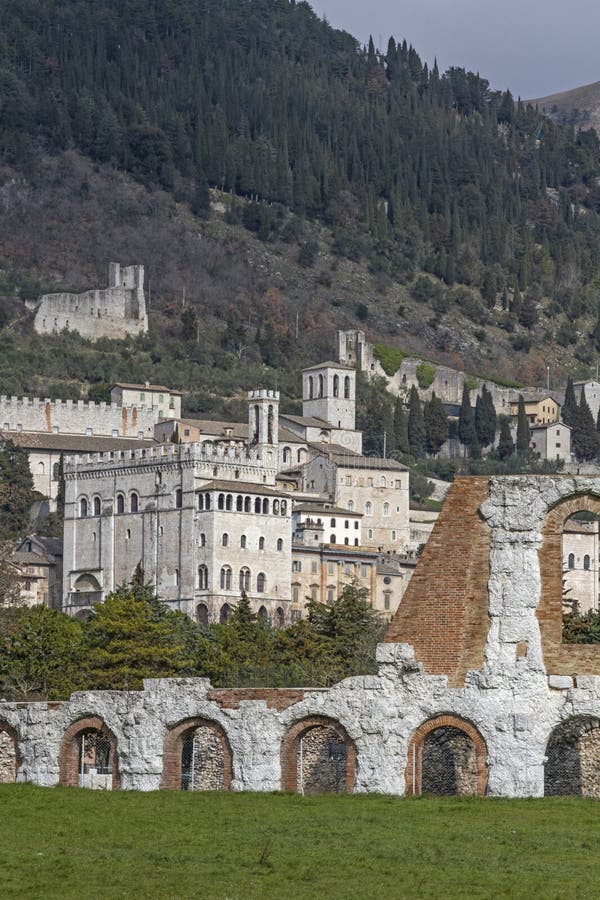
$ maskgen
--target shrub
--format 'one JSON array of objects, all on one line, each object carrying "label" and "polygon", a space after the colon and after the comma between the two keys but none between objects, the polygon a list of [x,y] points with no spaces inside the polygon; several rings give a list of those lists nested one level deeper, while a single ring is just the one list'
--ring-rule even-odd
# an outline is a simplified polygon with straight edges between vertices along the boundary
[{"label": "shrub", "polygon": [[419,387],[424,390],[430,387],[434,380],[435,376],[435,367],[426,363],[420,363],[417,367],[416,374]]},{"label": "shrub", "polygon": [[400,367],[406,355],[399,349],[382,344],[376,344],[373,349],[375,358],[379,361],[384,371],[389,377],[393,377]]},{"label": "shrub", "polygon": [[298,254],[298,262],[302,267],[311,268],[314,264],[317,258],[319,247],[318,243],[315,241],[307,241],[302,243]]}]

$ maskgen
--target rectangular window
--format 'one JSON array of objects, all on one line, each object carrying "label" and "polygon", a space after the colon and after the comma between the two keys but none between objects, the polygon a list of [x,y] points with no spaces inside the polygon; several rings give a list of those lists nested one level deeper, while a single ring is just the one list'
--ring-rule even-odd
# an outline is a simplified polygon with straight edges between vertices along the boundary
[{"label": "rectangular window", "polygon": [[335,570],[335,564],[332,562],[328,562],[327,567],[328,574],[334,574]]},{"label": "rectangular window", "polygon": [[[299,602],[299,592],[300,590],[298,585],[294,585],[292,588],[292,598],[293,602]],[[292,621],[293,619],[293,612],[292,614]]]},{"label": "rectangular window", "polygon": [[301,572],[302,568],[302,565],[300,560],[294,560],[292,564],[292,571],[297,572]]},{"label": "rectangular window", "polygon": [[312,574],[316,574],[318,570],[318,563],[315,561],[311,561],[311,572]]},{"label": "rectangular window", "polygon": [[335,589],[331,588],[328,588],[327,593],[327,603],[329,604],[333,604],[335,600]]},{"label": "rectangular window", "polygon": [[344,574],[347,575],[352,575],[352,568],[353,570],[352,564],[348,563],[347,562],[344,566]]},{"label": "rectangular window", "polygon": [[369,573],[370,566],[366,565],[367,564],[362,564],[361,567],[361,577],[366,577]]},{"label": "rectangular window", "polygon": [[145,395],[144,393],[140,393],[140,402],[143,403],[145,402]]},{"label": "rectangular window", "polygon": [[346,484],[347,486],[351,486],[352,482],[352,477],[348,475],[346,477]]}]

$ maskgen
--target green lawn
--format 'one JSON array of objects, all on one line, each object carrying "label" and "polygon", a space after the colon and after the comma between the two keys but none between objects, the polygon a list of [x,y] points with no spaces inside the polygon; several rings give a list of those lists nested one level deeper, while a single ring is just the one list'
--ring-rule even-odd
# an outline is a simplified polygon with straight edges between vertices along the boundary
[{"label": "green lawn", "polygon": [[47,789],[0,785],[0,898],[210,898],[236,900],[279,898],[431,898],[520,897],[567,898],[600,896],[600,802],[573,799],[543,800],[401,799],[377,796],[301,797],[288,795],[151,793],[102,793],[73,789]]}]

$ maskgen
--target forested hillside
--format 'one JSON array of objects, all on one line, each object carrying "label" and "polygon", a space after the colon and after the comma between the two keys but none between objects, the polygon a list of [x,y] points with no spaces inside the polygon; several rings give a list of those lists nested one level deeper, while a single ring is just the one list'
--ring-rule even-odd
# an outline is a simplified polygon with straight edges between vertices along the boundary
[{"label": "forested hillside", "polygon": [[[165,360],[165,336],[200,343],[200,327],[211,326],[206,366],[236,368],[245,355],[285,380],[287,370],[316,353],[337,324],[363,324],[373,335],[450,362],[536,380],[547,362],[570,368],[591,364],[600,343],[597,319],[600,294],[600,160],[597,134],[556,124],[465,70],[430,71],[410,46],[391,39],[383,55],[319,20],[306,3],[266,0],[13,0],[0,8],[0,289],[11,351],[18,357],[30,326],[19,318],[22,298],[53,286],[86,287],[105,270],[108,257],[146,263],[152,289],[150,357]],[[225,192],[218,228],[211,221],[209,188]],[[102,357],[102,384],[122,371]],[[187,320],[175,304],[186,288]],[[184,368],[175,366],[173,381],[182,386]]]}]

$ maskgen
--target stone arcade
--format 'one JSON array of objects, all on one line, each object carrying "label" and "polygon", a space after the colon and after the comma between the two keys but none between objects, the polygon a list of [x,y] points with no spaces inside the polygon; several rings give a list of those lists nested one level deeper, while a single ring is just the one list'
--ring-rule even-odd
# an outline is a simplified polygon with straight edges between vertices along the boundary
[{"label": "stone arcade", "polygon": [[379,674],[347,679],[329,689],[213,689],[206,680],[147,680],[143,691],[78,693],[63,703],[1,703],[0,778],[48,785],[79,784],[93,787],[150,790],[160,788],[379,792],[397,795],[420,792],[489,794],[509,797],[567,793],[600,796],[600,647],[562,644],[562,579],[561,546],[563,522],[578,511],[600,512],[600,477],[547,477],[465,478],[456,480],[399,608],[378,651]]}]

